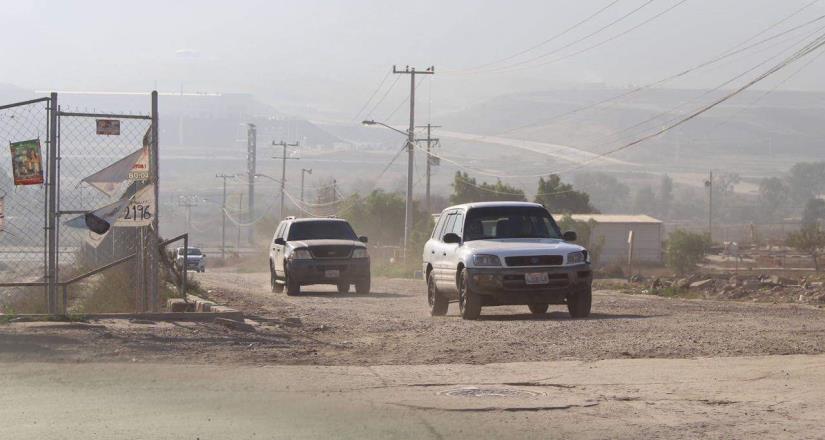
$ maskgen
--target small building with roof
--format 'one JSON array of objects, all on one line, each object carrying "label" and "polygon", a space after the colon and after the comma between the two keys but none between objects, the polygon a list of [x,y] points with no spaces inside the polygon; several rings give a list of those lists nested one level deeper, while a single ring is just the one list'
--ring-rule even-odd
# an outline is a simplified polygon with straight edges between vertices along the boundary
[{"label": "small building with roof", "polygon": [[[633,263],[644,263],[659,264],[663,263],[663,250],[664,230],[662,221],[647,215],[580,214],[572,214],[572,218],[577,221],[588,222],[592,221],[594,225],[589,243],[580,243],[585,246],[595,247],[601,243],[601,247],[598,264],[627,264],[628,250],[628,238],[630,231],[633,231]],[[554,213],[553,217],[560,221],[563,215]]]}]

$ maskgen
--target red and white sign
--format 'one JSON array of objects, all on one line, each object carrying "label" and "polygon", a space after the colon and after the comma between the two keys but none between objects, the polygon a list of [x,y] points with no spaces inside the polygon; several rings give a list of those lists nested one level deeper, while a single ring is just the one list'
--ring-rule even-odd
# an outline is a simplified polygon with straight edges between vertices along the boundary
[{"label": "red and white sign", "polygon": [[98,135],[120,135],[120,121],[111,119],[96,119],[96,131]]},{"label": "red and white sign", "polygon": [[147,148],[143,148],[140,156],[133,166],[128,175],[128,181],[147,181],[149,178],[149,152]]}]

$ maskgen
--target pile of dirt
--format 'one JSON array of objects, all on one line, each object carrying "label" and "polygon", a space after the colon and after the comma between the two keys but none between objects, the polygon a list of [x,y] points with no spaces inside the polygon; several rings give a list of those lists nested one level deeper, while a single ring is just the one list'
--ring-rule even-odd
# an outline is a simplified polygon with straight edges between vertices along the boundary
[{"label": "pile of dirt", "polygon": [[688,296],[709,299],[738,300],[750,300],[756,302],[794,302],[821,305],[825,304],[825,283],[821,276],[810,276],[794,279],[776,275],[759,274],[755,275],[743,275],[719,273],[711,274],[695,274],[685,277],[658,277],[648,280],[638,279],[629,284],[644,293],[666,296]]}]

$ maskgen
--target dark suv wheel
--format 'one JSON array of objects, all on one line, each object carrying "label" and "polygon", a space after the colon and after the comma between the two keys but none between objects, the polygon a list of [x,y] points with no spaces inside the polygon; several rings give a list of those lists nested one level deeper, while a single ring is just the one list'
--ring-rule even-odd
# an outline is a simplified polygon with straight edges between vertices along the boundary
[{"label": "dark suv wheel", "polygon": [[366,295],[370,293],[371,287],[371,278],[366,278],[355,283],[356,293],[360,295]]},{"label": "dark suv wheel", "polygon": [[531,313],[535,315],[542,315],[546,314],[549,307],[549,305],[545,303],[538,303],[534,304],[529,304],[528,306]]},{"label": "dark suv wheel", "polygon": [[290,277],[288,272],[285,272],[285,291],[288,296],[294,296],[300,294],[300,284],[298,280],[295,280],[291,277]]},{"label": "dark suv wheel", "polygon": [[447,313],[449,305],[449,301],[442,293],[438,291],[434,278],[434,275],[430,272],[427,277],[428,302],[431,316],[442,316]]}]

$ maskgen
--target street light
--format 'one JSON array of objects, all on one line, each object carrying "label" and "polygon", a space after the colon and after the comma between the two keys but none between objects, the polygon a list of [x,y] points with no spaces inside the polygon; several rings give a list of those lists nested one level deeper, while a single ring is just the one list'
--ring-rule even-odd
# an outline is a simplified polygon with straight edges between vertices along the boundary
[{"label": "street light", "polygon": [[261,173],[256,173],[254,176],[255,178],[262,177],[277,183],[279,183],[282,181],[271,176]]},{"label": "street light", "polygon": [[407,137],[408,160],[407,179],[407,186],[405,208],[405,217],[404,228],[403,247],[404,257],[406,262],[408,240],[411,234],[411,229],[413,220],[412,215],[412,199],[414,147],[414,125],[412,121],[413,112],[411,107],[411,121],[410,128],[406,132],[395,128],[384,123],[371,120],[364,120],[361,124],[368,125],[379,125],[392,130]]},{"label": "street light", "polygon": [[312,174],[312,169],[306,169],[302,168],[301,173],[301,188],[300,199],[303,204],[304,201],[304,180],[305,174]]},{"label": "street light", "polygon": [[364,125],[379,125],[387,128],[397,132],[405,136],[408,136],[408,132],[402,131],[384,123],[372,120],[365,120],[361,122]]}]

